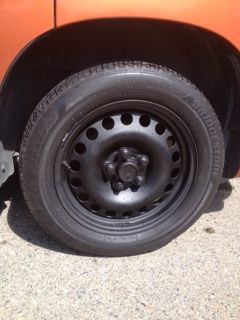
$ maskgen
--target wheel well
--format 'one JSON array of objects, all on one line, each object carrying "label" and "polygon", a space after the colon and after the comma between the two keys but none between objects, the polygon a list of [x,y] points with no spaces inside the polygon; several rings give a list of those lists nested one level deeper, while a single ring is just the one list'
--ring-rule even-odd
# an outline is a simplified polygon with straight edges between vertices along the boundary
[{"label": "wheel well", "polygon": [[21,139],[26,123],[35,107],[45,94],[58,83],[70,75],[83,69],[94,65],[117,60],[140,60],[155,63],[169,67],[186,77],[202,90],[213,106],[220,120],[225,136],[227,153],[225,171],[225,177],[233,177],[239,168],[240,150],[238,144],[240,136],[240,108],[239,104],[240,86],[240,72],[238,52],[224,39],[208,31],[195,27],[183,24],[165,21],[142,19],[106,19],[83,22],[67,26],[45,34],[32,43],[21,55],[11,69],[2,87],[0,99],[0,136],[5,149],[15,151],[19,150]]}]

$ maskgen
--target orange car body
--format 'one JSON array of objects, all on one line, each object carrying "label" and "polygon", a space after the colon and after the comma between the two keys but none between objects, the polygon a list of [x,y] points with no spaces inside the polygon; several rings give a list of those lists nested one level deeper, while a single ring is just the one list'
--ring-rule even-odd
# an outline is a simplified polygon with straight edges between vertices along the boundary
[{"label": "orange car body", "polygon": [[25,47],[35,39],[50,30],[72,23],[89,20],[107,18],[133,17],[158,19],[185,23],[203,28],[213,32],[225,39],[234,47],[238,50],[240,49],[240,0],[234,0],[146,0],[139,1],[137,0],[91,0],[87,1],[71,0],[1,0],[0,5],[0,83],[4,83],[4,77],[7,77],[7,71],[18,55]]},{"label": "orange car body", "polygon": [[53,28],[80,21],[87,20],[105,18],[132,17],[161,19],[186,23],[201,27],[217,33],[230,42],[236,48],[240,49],[240,34],[239,30],[240,22],[240,0],[234,0],[229,1],[223,0],[150,0],[146,1],[130,0],[115,1],[111,0],[91,0],[87,1],[71,0],[57,0],[55,5],[54,0],[1,0],[0,7],[0,80],[2,80],[8,68],[14,59],[25,46],[34,39],[44,33]]}]

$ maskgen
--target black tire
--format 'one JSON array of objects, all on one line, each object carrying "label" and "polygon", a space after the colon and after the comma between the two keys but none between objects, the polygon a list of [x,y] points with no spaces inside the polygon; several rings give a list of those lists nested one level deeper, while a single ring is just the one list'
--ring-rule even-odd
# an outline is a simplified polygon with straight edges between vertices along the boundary
[{"label": "black tire", "polygon": [[[37,106],[28,123],[23,137],[20,154],[20,180],[25,199],[32,213],[43,228],[66,245],[80,251],[100,255],[119,256],[137,254],[151,251],[164,245],[190,227],[210,203],[218,187],[222,174],[224,159],[224,146],[221,128],[217,117],[209,102],[199,90],[187,80],[174,72],[156,65],[140,62],[117,62],[91,68],[74,75],[57,85]],[[138,161],[147,153],[149,162],[143,170]],[[104,171],[110,160],[115,170],[113,174]],[[143,186],[136,185],[136,172],[143,177]],[[129,158],[122,158],[122,147],[128,148]],[[133,126],[123,120],[127,113]],[[111,122],[105,125],[101,122],[107,117]],[[173,140],[167,148],[169,136]],[[89,132],[94,135],[86,138]],[[85,149],[78,152],[77,147]],[[139,208],[144,203],[144,209]]]}]

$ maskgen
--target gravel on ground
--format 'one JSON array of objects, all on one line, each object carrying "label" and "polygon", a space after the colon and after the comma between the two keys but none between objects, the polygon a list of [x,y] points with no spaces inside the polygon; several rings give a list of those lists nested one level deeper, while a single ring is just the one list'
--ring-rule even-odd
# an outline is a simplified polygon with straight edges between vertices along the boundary
[{"label": "gravel on ground", "polygon": [[78,254],[55,241],[39,227],[29,212],[22,197],[17,178],[13,177],[0,191],[0,320],[36,320],[40,319],[55,320],[89,319],[134,320],[196,319],[221,320],[240,319],[240,180],[223,181],[208,211],[186,232],[163,248],[148,254],[130,257],[116,258],[104,258]]}]

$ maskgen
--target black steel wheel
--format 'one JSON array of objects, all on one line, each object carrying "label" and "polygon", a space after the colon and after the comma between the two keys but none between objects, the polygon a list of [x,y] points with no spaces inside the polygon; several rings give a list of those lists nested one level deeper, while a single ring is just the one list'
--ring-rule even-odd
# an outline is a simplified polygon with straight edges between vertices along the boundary
[{"label": "black steel wheel", "polygon": [[[107,219],[132,219],[139,216],[138,224],[144,223],[156,211],[158,221],[161,213],[166,212],[166,208],[175,207],[175,201],[181,201],[186,193],[186,189],[192,184],[197,161],[197,155],[194,142],[188,129],[176,115],[160,105],[150,102],[137,100],[121,100],[101,107],[101,113],[98,109],[90,115],[86,123],[82,121],[72,130],[68,133],[60,148],[56,162],[55,177],[58,194],[64,206],[69,205],[76,220],[84,207],[87,211],[87,215],[93,219],[95,215]],[[102,219],[102,223],[108,222]]]},{"label": "black steel wheel", "polygon": [[192,224],[212,198],[220,181],[223,163],[223,143],[221,131],[217,118],[208,102],[200,92],[186,80],[171,72],[153,65],[138,63],[117,63],[92,70],[86,77],[86,71],[70,78],[54,89],[55,98],[51,92],[37,108],[26,129],[21,150],[21,180],[26,199],[32,211],[43,226],[51,233],[68,245],[77,249],[97,254],[112,255],[134,254],[149,251],[162,246]]}]

